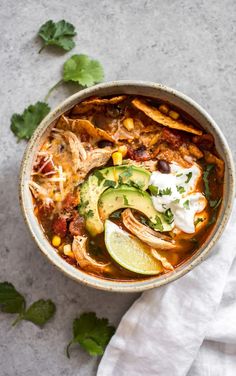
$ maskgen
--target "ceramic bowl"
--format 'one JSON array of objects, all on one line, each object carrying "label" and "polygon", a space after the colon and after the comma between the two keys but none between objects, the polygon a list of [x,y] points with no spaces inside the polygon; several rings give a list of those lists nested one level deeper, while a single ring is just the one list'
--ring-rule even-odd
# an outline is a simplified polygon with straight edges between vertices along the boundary
[{"label": "ceramic bowl", "polygon": [[[210,116],[201,106],[185,95],[175,90],[159,84],[147,82],[135,81],[115,81],[97,85],[79,92],[71,96],[61,103],[57,108],[50,112],[37,128],[29,142],[23,158],[20,179],[20,196],[21,204],[25,220],[33,237],[39,248],[49,261],[68,276],[76,281],[95,288],[112,291],[129,292],[138,292],[157,287],[173,281],[190,271],[204,260],[222,234],[231,213],[234,195],[235,184],[234,177],[234,166],[233,161],[229,147],[222,132],[218,126]],[[149,279],[126,282],[102,279],[88,274],[76,268],[68,263],[58,255],[45,236],[34,214],[31,194],[28,185],[34,159],[37,152],[53,125],[55,119],[81,101],[91,96],[101,96],[116,95],[123,94],[141,95],[160,99],[166,101],[182,110],[190,115],[207,131],[213,134],[215,139],[216,147],[221,157],[225,162],[225,171],[224,194],[222,206],[216,224],[210,235],[203,245],[185,263],[178,267],[173,272],[163,275],[150,277]]]}]

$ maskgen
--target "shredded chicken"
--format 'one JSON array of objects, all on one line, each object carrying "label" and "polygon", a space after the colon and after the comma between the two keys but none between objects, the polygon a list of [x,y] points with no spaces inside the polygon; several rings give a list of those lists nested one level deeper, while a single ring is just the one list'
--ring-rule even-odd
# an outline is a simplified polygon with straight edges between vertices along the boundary
[{"label": "shredded chicken", "polygon": [[52,199],[48,197],[48,193],[47,189],[46,189],[35,182],[33,181],[29,181],[29,187],[34,197],[43,201],[43,203],[47,206],[54,202],[53,201]]},{"label": "shredded chicken", "polygon": [[82,144],[77,135],[74,133],[70,131],[65,131],[63,134],[63,136],[67,139],[71,150],[73,165],[73,170],[76,172],[79,168],[83,167],[82,166],[83,161],[85,161],[87,156],[86,152]]},{"label": "shredded chicken", "polygon": [[142,224],[135,218],[130,209],[126,209],[122,214],[122,217],[123,223],[128,230],[136,236],[142,241],[147,244],[151,247],[153,248],[157,248],[161,250],[169,250],[176,249],[177,247],[176,243],[170,238],[149,228],[149,227]]},{"label": "shredded chicken", "polygon": [[78,172],[79,177],[79,181],[81,181],[87,175],[89,171],[96,167],[100,167],[106,164],[110,158],[112,154],[113,150],[101,149],[97,148],[92,150],[88,153],[87,159],[85,160],[81,166],[81,168]]},{"label": "shredded chicken", "polygon": [[111,271],[110,270],[110,263],[102,263],[98,262],[91,257],[87,252],[87,242],[88,238],[86,236],[82,236],[78,235],[79,236],[74,236],[74,237],[72,245],[72,250],[76,259],[76,260],[81,268],[87,270],[85,271],[102,273]]},{"label": "shredded chicken", "polygon": [[174,270],[174,268],[170,262],[168,261],[166,257],[162,255],[155,249],[151,248],[151,253],[153,257],[160,261],[165,269],[170,270]]}]

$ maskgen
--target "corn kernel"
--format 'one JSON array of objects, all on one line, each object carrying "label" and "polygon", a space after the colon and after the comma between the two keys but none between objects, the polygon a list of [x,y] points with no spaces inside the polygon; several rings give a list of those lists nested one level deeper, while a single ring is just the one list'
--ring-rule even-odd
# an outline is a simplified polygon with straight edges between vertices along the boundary
[{"label": "corn kernel", "polygon": [[122,164],[123,156],[122,158],[122,153],[120,152],[114,152],[112,155],[113,164],[116,165],[120,165]]},{"label": "corn kernel", "polygon": [[52,239],[52,245],[55,247],[59,247],[61,243],[61,237],[56,235],[54,235]]},{"label": "corn kernel", "polygon": [[127,153],[128,149],[126,145],[122,145],[118,147],[118,151],[121,152],[123,158],[124,157],[125,157]]},{"label": "corn kernel", "polygon": [[68,252],[70,255],[71,251],[71,244],[65,244],[63,248],[63,251],[65,255],[68,255]]},{"label": "corn kernel", "polygon": [[175,111],[171,111],[173,110],[169,111],[169,114],[168,114],[172,119],[177,120],[179,117],[180,116],[179,113],[178,113]]},{"label": "corn kernel", "polygon": [[54,194],[54,200],[57,202],[61,202],[62,201],[62,197],[60,193],[58,192]]},{"label": "corn kernel", "polygon": [[159,106],[159,109],[162,113],[167,114],[168,114],[169,110],[169,107],[167,105],[163,104]]},{"label": "corn kernel", "polygon": [[160,136],[160,134],[155,134],[157,135],[154,135],[150,142],[150,146],[153,146],[155,143],[156,145],[156,143],[158,140]]},{"label": "corn kernel", "polygon": [[129,131],[133,130],[134,128],[134,122],[132,118],[126,118],[123,122],[124,127]]}]

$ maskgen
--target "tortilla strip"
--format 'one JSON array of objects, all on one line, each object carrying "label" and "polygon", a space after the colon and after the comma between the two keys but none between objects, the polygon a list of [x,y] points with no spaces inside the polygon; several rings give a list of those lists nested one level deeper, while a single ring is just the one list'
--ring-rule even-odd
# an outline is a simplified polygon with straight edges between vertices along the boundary
[{"label": "tortilla strip", "polygon": [[126,96],[124,95],[120,95],[120,96],[109,98],[103,98],[95,97],[84,101],[78,104],[74,107],[72,113],[74,114],[72,115],[80,114],[84,113],[90,110],[95,106],[99,106],[109,104],[117,104],[125,100],[126,98]]},{"label": "tortilla strip", "polygon": [[202,135],[202,131],[198,129],[192,127],[192,126],[184,124],[182,121],[177,121],[164,114],[157,109],[149,105],[144,101],[136,98],[132,102],[133,105],[138,109],[143,112],[150,118],[163,126],[169,127],[170,128],[184,131],[198,135]]},{"label": "tortilla strip", "polygon": [[105,131],[101,129],[94,126],[89,120],[81,119],[71,119],[62,115],[59,119],[57,124],[57,128],[67,130],[69,130],[80,133],[82,131],[80,130],[85,130],[89,135],[96,138],[100,138],[108,140],[112,142],[116,142],[115,141],[112,136],[111,136]]}]

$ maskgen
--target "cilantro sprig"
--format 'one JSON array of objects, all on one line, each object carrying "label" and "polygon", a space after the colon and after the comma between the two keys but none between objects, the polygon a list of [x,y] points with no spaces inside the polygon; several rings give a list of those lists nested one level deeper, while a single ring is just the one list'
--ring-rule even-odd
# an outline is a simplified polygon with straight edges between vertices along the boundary
[{"label": "cilantro sprig", "polygon": [[24,296],[18,292],[12,284],[8,282],[0,282],[0,308],[1,312],[8,313],[18,313],[18,316],[12,325],[16,325],[19,321],[23,320],[30,321],[36,325],[41,327],[45,325],[50,318],[55,314],[56,308],[54,303],[50,300],[45,300],[41,299],[35,302],[30,306],[26,310],[26,302]]},{"label": "cilantro sprig", "polygon": [[56,23],[51,20],[49,20],[40,27],[38,34],[41,39],[42,39],[43,43],[43,45],[39,51],[39,53],[46,47],[50,45],[53,45],[58,47],[66,51],[68,51],[72,49],[75,45],[73,38],[76,34],[75,28],[71,23],[64,21],[66,20],[61,20],[57,22]]},{"label": "cilantro sprig", "polygon": [[30,105],[26,108],[22,114],[14,113],[11,118],[11,123],[10,127],[15,136],[20,140],[22,139],[29,140],[31,137],[34,131],[45,116],[49,113],[50,109],[47,103],[43,102],[37,102],[37,103]]},{"label": "cilantro sprig", "polygon": [[79,84],[81,88],[85,87],[89,87],[104,80],[104,71],[102,65],[96,60],[91,59],[89,56],[82,54],[77,54],[72,56],[64,63],[63,70],[62,79],[51,88],[45,98],[46,102],[52,91],[64,82],[73,82]]},{"label": "cilantro sprig", "polygon": [[210,199],[211,194],[210,190],[209,181],[210,174],[213,170],[215,167],[215,165],[213,164],[208,164],[205,169],[203,173],[203,179],[205,187],[205,195],[208,200]]},{"label": "cilantro sprig", "polygon": [[104,318],[101,319],[97,318],[96,314],[92,312],[87,313],[83,313],[80,317],[75,319],[73,323],[73,338],[67,346],[66,351],[68,358],[70,358],[70,347],[74,344],[78,344],[86,351],[93,356],[102,355],[108,343],[115,332],[115,328],[112,326],[110,326],[108,320]]}]

